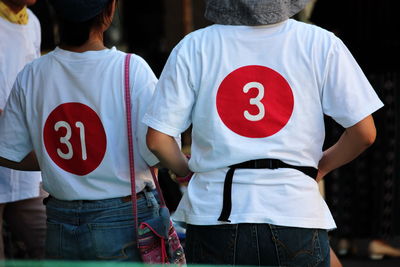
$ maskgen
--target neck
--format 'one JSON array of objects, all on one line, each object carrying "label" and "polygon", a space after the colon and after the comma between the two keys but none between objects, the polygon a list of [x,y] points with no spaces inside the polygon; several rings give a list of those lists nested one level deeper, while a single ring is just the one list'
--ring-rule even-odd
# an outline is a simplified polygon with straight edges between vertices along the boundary
[{"label": "neck", "polygon": [[11,11],[16,14],[22,10],[25,6],[26,5],[16,4],[9,0],[0,0],[1,1],[9,7]]},{"label": "neck", "polygon": [[102,50],[107,48],[104,45],[103,38],[103,34],[102,34],[91,32],[88,41],[83,44],[84,45],[76,46],[71,46],[62,44],[61,43],[60,48],[73,52],[77,52],[80,53],[90,51],[97,51]]}]

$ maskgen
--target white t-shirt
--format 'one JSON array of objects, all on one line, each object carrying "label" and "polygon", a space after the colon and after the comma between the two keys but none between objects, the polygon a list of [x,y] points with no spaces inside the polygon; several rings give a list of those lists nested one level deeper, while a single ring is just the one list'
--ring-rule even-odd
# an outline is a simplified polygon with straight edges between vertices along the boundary
[{"label": "white t-shirt", "polygon": [[[152,103],[143,120],[148,126],[172,136],[179,134],[192,123],[192,156],[189,162],[190,168],[195,174],[175,214],[175,219],[193,224],[204,225],[220,224],[217,220],[222,208],[223,183],[229,165],[251,160],[266,158],[279,159],[291,165],[316,167],[322,155],[322,147],[325,135],[323,114],[330,116],[344,127],[352,126],[378,109],[383,105],[354,59],[342,42],[331,33],[318,27],[295,21],[291,19],[278,24],[265,26],[237,26],[215,25],[193,32],[183,39],[173,51],[161,75]],[[293,168],[274,169],[239,169],[234,173],[232,192],[232,211],[230,217],[231,223],[267,223],[297,227],[331,229],[336,226],[327,206],[320,194],[316,181]]]},{"label": "white t-shirt", "polygon": [[[54,51],[28,64],[18,76],[0,122],[0,156],[19,162],[32,148],[36,152],[43,175],[44,189],[56,198],[64,200],[94,200],[126,196],[131,194],[130,183],[124,95],[124,67],[125,53],[119,51],[115,48],[81,53],[76,53],[56,48]],[[152,178],[148,166],[159,162],[147,148],[144,138],[148,127],[140,121],[151,99],[157,80],[147,63],[140,57],[132,55],[130,67],[130,81],[132,109],[132,124],[134,136],[136,191],[141,191],[146,185],[153,186]]]},{"label": "white t-shirt", "polygon": [[[27,10],[29,18],[27,25],[21,25],[12,23],[0,17],[0,105],[0,109],[4,109],[8,97],[18,72],[21,71],[25,64],[40,56],[40,49],[41,35],[39,22],[35,15],[29,10]],[[23,172],[1,167],[0,168],[0,203],[6,203],[40,196],[39,192],[41,177],[40,172]]]}]

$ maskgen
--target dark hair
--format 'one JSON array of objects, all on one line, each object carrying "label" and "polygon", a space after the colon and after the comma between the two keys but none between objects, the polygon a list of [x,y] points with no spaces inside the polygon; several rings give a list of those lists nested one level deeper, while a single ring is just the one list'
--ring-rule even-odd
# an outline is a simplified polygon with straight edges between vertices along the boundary
[{"label": "dark hair", "polygon": [[105,15],[109,6],[108,4],[99,14],[92,18],[86,21],[82,22],[73,22],[63,18],[59,18],[58,23],[59,21],[59,32],[60,44],[72,46],[78,46],[82,45],[89,39],[89,35],[91,31],[94,27],[100,27],[104,22]]}]

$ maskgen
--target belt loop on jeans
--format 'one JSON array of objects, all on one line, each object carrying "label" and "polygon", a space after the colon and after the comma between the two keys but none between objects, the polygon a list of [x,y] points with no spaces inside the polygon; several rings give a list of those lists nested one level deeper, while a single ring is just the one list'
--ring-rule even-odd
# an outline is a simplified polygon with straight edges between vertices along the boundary
[{"label": "belt loop on jeans", "polygon": [[230,222],[229,218],[232,207],[232,188],[233,176],[236,169],[257,169],[264,168],[268,169],[287,168],[292,168],[298,170],[302,172],[311,178],[316,179],[318,171],[315,167],[301,166],[297,166],[288,164],[280,160],[276,159],[260,159],[256,160],[252,160],[236,164],[229,166],[229,169],[225,177],[223,195],[223,205],[221,213],[217,221]]},{"label": "belt loop on jeans", "polygon": [[[146,195],[145,189],[137,193],[136,194],[136,200],[140,199],[147,196]],[[121,198],[122,202],[130,202],[132,200],[132,196],[130,195],[126,196]]]}]

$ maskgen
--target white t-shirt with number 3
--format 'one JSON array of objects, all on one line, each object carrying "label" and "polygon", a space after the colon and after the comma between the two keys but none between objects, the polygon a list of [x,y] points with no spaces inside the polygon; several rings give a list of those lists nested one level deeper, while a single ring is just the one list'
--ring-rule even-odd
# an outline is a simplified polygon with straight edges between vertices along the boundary
[{"label": "white t-shirt with number 3", "polygon": [[[318,27],[289,19],[279,24],[264,26],[242,26],[214,25],[189,34],[174,49],[162,73],[152,102],[143,120],[150,127],[175,137],[193,124],[191,158],[188,165],[195,174],[174,216],[176,220],[199,225],[220,224],[217,220],[222,209],[223,183],[229,165],[251,160],[265,158],[279,159],[291,165],[316,167],[321,157],[324,138],[324,114],[330,116],[344,127],[352,126],[378,109],[383,105],[352,56],[342,42],[331,33]],[[296,169],[283,168],[279,169],[237,169],[233,178],[231,223],[269,223],[277,225],[312,228],[331,229],[336,227],[330,212],[319,192],[316,181]]]},{"label": "white t-shirt with number 3", "polygon": [[[34,148],[42,170],[44,189],[56,198],[64,200],[91,200],[112,198],[126,196],[131,194],[130,184],[124,94],[124,65],[125,53],[119,51],[115,48],[81,53],[76,53],[56,48],[54,51],[28,64],[18,76],[0,120],[0,156],[18,162]],[[134,136],[136,183],[136,192],[141,191],[148,183],[152,188],[152,178],[147,165],[155,165],[158,161],[145,144],[146,125],[140,122],[151,99],[157,80],[147,63],[138,56],[132,55],[130,67],[130,81],[132,109],[132,124]]]}]

